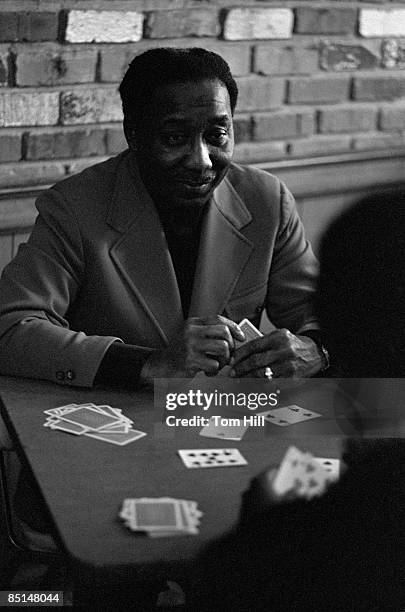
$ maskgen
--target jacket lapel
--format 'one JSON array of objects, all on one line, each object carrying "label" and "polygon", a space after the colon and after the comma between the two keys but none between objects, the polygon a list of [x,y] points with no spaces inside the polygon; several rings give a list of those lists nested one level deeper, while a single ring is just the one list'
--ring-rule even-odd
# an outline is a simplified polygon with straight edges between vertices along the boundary
[{"label": "jacket lapel", "polygon": [[[134,293],[161,339],[166,343],[177,334],[183,322],[181,301],[175,273],[164,233],[155,207],[140,178],[138,168],[128,154],[120,163],[115,187],[106,222],[122,234],[110,249],[111,258]],[[239,231],[251,221],[251,214],[226,177],[215,191],[204,219],[193,287],[189,316],[208,316],[222,313],[249,258],[253,248],[253,243]]]},{"label": "jacket lapel", "polygon": [[216,189],[203,223],[189,316],[208,316],[222,313],[231,295],[237,281],[252,252],[253,244],[239,231],[250,222],[252,218],[247,208],[226,177]]},{"label": "jacket lapel", "polygon": [[110,250],[111,258],[133,291],[161,338],[165,343],[176,334],[182,323],[183,319],[180,296],[175,273],[162,226],[155,207],[141,180],[135,164],[128,155],[121,163],[107,219],[108,223],[122,234]]}]

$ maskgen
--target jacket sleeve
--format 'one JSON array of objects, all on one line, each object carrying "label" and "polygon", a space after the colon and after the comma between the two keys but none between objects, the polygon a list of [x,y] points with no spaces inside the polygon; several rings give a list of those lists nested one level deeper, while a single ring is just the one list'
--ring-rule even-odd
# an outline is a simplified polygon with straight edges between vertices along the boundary
[{"label": "jacket sleeve", "polygon": [[82,281],[84,270],[84,254],[79,226],[74,214],[61,194],[55,189],[50,189],[38,199],[37,206],[39,212],[34,229],[27,243],[20,246],[17,256],[4,270],[0,282],[0,374],[46,379],[60,383],[82,386],[92,386],[97,370],[105,352],[112,343],[121,339],[110,336],[88,336],[82,332],[69,329],[66,313],[74,301]]},{"label": "jacket sleeve", "polygon": [[313,311],[313,300],[316,288],[316,281],[318,274],[318,264],[310,245],[306,239],[303,225],[299,217],[293,197],[284,184],[280,182],[280,222],[271,264],[266,302],[266,311],[273,324],[278,328],[285,327],[295,333],[299,333],[311,329],[317,329],[318,325]]}]

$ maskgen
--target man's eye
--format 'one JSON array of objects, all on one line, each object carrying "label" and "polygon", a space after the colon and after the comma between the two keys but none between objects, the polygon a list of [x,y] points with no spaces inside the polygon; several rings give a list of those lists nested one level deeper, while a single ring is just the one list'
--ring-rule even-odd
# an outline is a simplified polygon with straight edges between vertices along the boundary
[{"label": "man's eye", "polygon": [[182,133],[171,133],[169,134],[164,134],[162,135],[162,139],[165,144],[169,146],[177,146],[183,144],[186,140],[186,135]]},{"label": "man's eye", "polygon": [[218,145],[220,146],[226,143],[228,139],[228,132],[224,130],[217,130],[207,135],[207,140],[214,144],[214,145]]}]

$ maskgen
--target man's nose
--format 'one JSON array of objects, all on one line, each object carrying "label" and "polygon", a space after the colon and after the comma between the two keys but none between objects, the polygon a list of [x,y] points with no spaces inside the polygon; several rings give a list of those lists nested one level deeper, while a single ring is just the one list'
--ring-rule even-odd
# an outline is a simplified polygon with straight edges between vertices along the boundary
[{"label": "man's nose", "polygon": [[203,172],[212,168],[212,162],[210,157],[209,148],[206,142],[201,138],[196,138],[190,145],[190,149],[187,156],[185,161],[185,165],[190,169],[198,171]]}]

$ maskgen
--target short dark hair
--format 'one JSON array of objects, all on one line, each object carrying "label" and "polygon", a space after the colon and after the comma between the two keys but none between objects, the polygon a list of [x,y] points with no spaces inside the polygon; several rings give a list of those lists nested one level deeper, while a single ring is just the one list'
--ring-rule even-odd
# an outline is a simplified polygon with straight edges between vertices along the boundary
[{"label": "short dark hair", "polygon": [[326,343],[336,359],[350,377],[403,377],[405,370],[405,186],[394,189],[384,190],[366,197],[332,223],[323,238],[320,251],[320,274],[317,298],[318,313]]},{"label": "short dark hair", "polygon": [[130,64],[119,87],[124,115],[124,123],[129,123],[136,128],[142,123],[156,91],[163,86],[177,83],[196,82],[208,79],[218,79],[224,84],[229,93],[231,110],[233,115],[236,104],[238,93],[238,88],[227,63],[222,57],[215,53],[202,48],[168,48],[164,47],[151,49],[135,57]]}]

